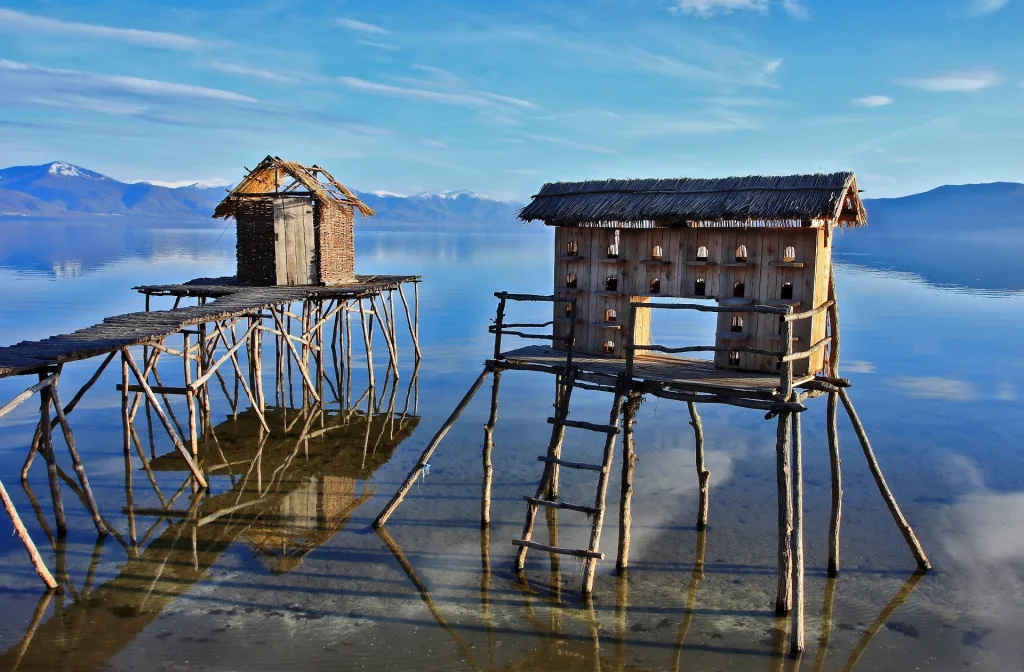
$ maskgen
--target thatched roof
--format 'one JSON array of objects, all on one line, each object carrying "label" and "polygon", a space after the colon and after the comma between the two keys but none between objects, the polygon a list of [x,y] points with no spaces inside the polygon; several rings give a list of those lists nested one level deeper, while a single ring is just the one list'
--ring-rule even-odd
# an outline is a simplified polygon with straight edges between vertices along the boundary
[{"label": "thatched roof", "polygon": [[354,193],[339,182],[324,169],[316,165],[305,166],[296,162],[285,161],[277,157],[268,156],[240,182],[216,208],[213,217],[227,218],[234,215],[237,202],[241,199],[266,195],[282,195],[308,193],[321,202],[353,206],[364,216],[369,217],[376,214],[372,209],[357,198]]},{"label": "thatched roof", "polygon": [[856,227],[865,225],[867,217],[852,171],[828,174],[783,176],[755,176],[714,179],[636,179],[547,183],[517,215],[524,221],[541,220],[552,226],[612,226],[624,228],[670,226],[718,226],[723,227],[833,225]]}]

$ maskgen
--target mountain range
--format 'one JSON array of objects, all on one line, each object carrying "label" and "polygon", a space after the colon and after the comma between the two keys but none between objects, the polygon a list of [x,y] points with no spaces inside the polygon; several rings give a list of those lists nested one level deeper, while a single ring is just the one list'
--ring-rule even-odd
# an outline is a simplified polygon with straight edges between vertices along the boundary
[{"label": "mountain range", "polygon": [[[215,206],[226,194],[225,188],[196,184],[174,188],[144,182],[125,183],[67,162],[52,162],[45,165],[12,167],[0,170],[0,218],[93,219],[100,217],[122,217],[134,219],[183,220],[209,218]],[[451,228],[476,230],[510,226],[524,227],[514,216],[522,204],[491,199],[468,191],[430,192],[409,196],[380,192],[357,192],[358,197],[376,211],[377,216],[360,224],[369,228],[412,228],[434,230]]]},{"label": "mountain range", "polygon": [[[22,166],[0,169],[0,218],[94,219],[106,216],[161,221],[207,219],[225,194],[225,188],[197,184],[174,188],[144,182],[125,183],[67,162],[54,162],[37,166]],[[1024,184],[1001,182],[995,183],[945,186],[922,193],[898,198],[865,199],[870,221],[864,232],[842,237],[858,248],[879,237],[950,238],[1024,236]],[[356,192],[358,196],[378,213],[376,217],[360,222],[361,228],[433,231],[523,231],[524,225],[514,217],[522,203],[495,200],[466,191],[457,191],[403,196],[386,192]],[[545,227],[530,227],[531,232]]]}]

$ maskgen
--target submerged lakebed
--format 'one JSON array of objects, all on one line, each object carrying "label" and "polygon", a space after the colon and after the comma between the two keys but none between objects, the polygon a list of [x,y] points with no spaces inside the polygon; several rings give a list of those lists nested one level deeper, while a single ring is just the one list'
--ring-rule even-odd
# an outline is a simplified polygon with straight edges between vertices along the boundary
[{"label": "submerged lakebed", "polygon": [[[554,388],[550,376],[511,372],[504,376],[495,438],[492,525],[479,530],[482,428],[489,412],[485,393],[471,403],[382,535],[367,528],[491,354],[495,291],[551,292],[550,235],[358,233],[358,272],[420,274],[421,363],[415,376],[409,355],[402,358],[397,382],[385,376],[386,356],[376,358],[378,386],[340,433],[323,435],[295,454],[294,428],[263,447],[261,504],[192,531],[167,520],[136,516],[138,551],[112,537],[97,545],[90,517],[69,488],[64,490],[71,531],[65,546],[50,545],[32,500],[52,527],[45,471],[37,462],[25,490],[17,480],[36,421],[31,407],[0,420],[0,473],[49,568],[64,563],[73,590],[46,598],[15,536],[0,538],[0,670],[16,669],[329,669],[548,670],[785,669],[787,619],[775,618],[775,426],[754,410],[702,408],[711,481],[710,526],[704,535],[696,532],[697,484],[692,433],[684,405],[655,398],[642,405],[638,418],[631,566],[626,580],[615,576],[613,557],[599,563],[593,601],[582,600],[578,563],[531,552],[522,584],[511,571],[514,546],[548,438]],[[812,400],[804,419],[808,648],[801,665],[808,669],[1012,669],[1024,658],[1018,623],[1024,618],[1024,475],[1023,350],[1010,335],[1024,328],[1024,294],[994,284],[935,286],[914,273],[872,269],[870,255],[843,256],[841,244],[836,259],[843,334],[842,370],[893,491],[935,567],[925,576],[914,574],[914,562],[875,487],[848,422],[839,420],[845,489],[841,576],[826,580],[829,473],[822,400]],[[0,223],[0,342],[6,344],[75,329],[143,306],[130,286],[233,273],[234,238],[219,227],[105,225],[100,236],[91,225]],[[70,419],[102,514],[127,542],[129,530],[116,373],[107,373]],[[213,499],[243,497],[259,433],[246,413],[232,421],[225,397],[214,394],[212,416],[228,470],[210,479]],[[159,496],[136,459],[131,470],[133,507],[156,508],[182,485],[184,474],[158,461],[171,450],[166,436],[157,435],[150,450]],[[535,538],[584,547],[590,526],[584,515],[561,511],[538,522]],[[659,340],[707,340],[715,327],[700,319],[653,325]],[[596,421],[607,414],[608,395],[580,391],[574,395],[574,418]],[[593,495],[593,476],[564,473],[561,492],[567,501],[584,501]],[[568,433],[565,459],[585,461],[599,449],[591,437]],[[65,367],[63,389],[75,390],[96,368],[90,362]],[[614,548],[617,506],[608,506],[602,550]],[[365,362],[355,361],[352,371],[353,402],[367,386]],[[0,399],[7,400],[26,386],[18,379],[0,381]],[[618,500],[617,460],[608,501]],[[400,351],[411,354],[408,334],[398,333]],[[65,240],[61,250],[34,241]],[[328,404],[328,424],[342,412]],[[514,315],[540,318],[543,308]]]}]

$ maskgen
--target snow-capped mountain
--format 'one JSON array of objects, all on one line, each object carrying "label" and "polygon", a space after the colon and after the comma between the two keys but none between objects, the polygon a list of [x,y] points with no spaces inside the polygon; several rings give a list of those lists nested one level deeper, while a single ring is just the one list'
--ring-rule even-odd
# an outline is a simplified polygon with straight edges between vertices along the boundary
[{"label": "snow-capped mountain", "polygon": [[0,216],[58,217],[107,216],[135,216],[168,218],[207,217],[224,195],[223,187],[211,188],[194,185],[177,188],[172,188],[146,183],[124,183],[87,169],[65,162],[58,161],[37,166],[17,166],[0,170]]},{"label": "snow-capped mountain", "polygon": [[[146,182],[124,183],[76,165],[60,161],[38,166],[18,166],[0,170],[0,216],[57,217],[127,216],[161,218],[208,218],[225,193],[224,185],[199,182],[191,184]],[[514,218],[521,204],[495,200],[467,191],[429,192],[407,196],[384,191],[355,192],[378,213],[373,219],[360,220],[359,227],[369,229],[466,230],[523,230],[523,224]]]}]

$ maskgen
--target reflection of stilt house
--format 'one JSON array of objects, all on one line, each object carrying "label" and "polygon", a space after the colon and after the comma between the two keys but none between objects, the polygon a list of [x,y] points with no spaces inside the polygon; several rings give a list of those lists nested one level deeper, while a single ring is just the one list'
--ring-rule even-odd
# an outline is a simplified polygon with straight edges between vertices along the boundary
[{"label": "reflection of stilt house", "polygon": [[358,210],[363,216],[374,216],[374,212],[325,170],[315,165],[310,167],[268,156],[240,182],[216,208],[214,218],[235,217],[237,228],[237,279],[240,284],[259,285],[334,285],[355,281],[354,211]]},{"label": "reflection of stilt house", "polygon": [[[519,216],[528,221],[539,220],[556,228],[554,270],[556,295],[575,298],[576,303],[555,305],[556,335],[569,334],[569,311],[575,310],[575,351],[623,357],[630,300],[670,297],[712,301],[729,306],[761,305],[794,307],[794,312],[812,309],[827,302],[834,227],[861,227],[867,219],[852,172],[827,175],[701,179],[617,180],[546,184]],[[764,350],[779,348],[782,325],[777,315],[734,312],[720,313],[715,341],[717,347],[744,346]],[[740,350],[716,352],[716,367],[755,371],[778,371],[778,359]],[[825,337],[826,315],[822,313],[795,325],[793,337],[801,345],[815,344]],[[633,336],[636,344],[650,343],[650,311],[638,310]],[[822,349],[796,367],[797,374],[821,370],[826,355]]]}]

